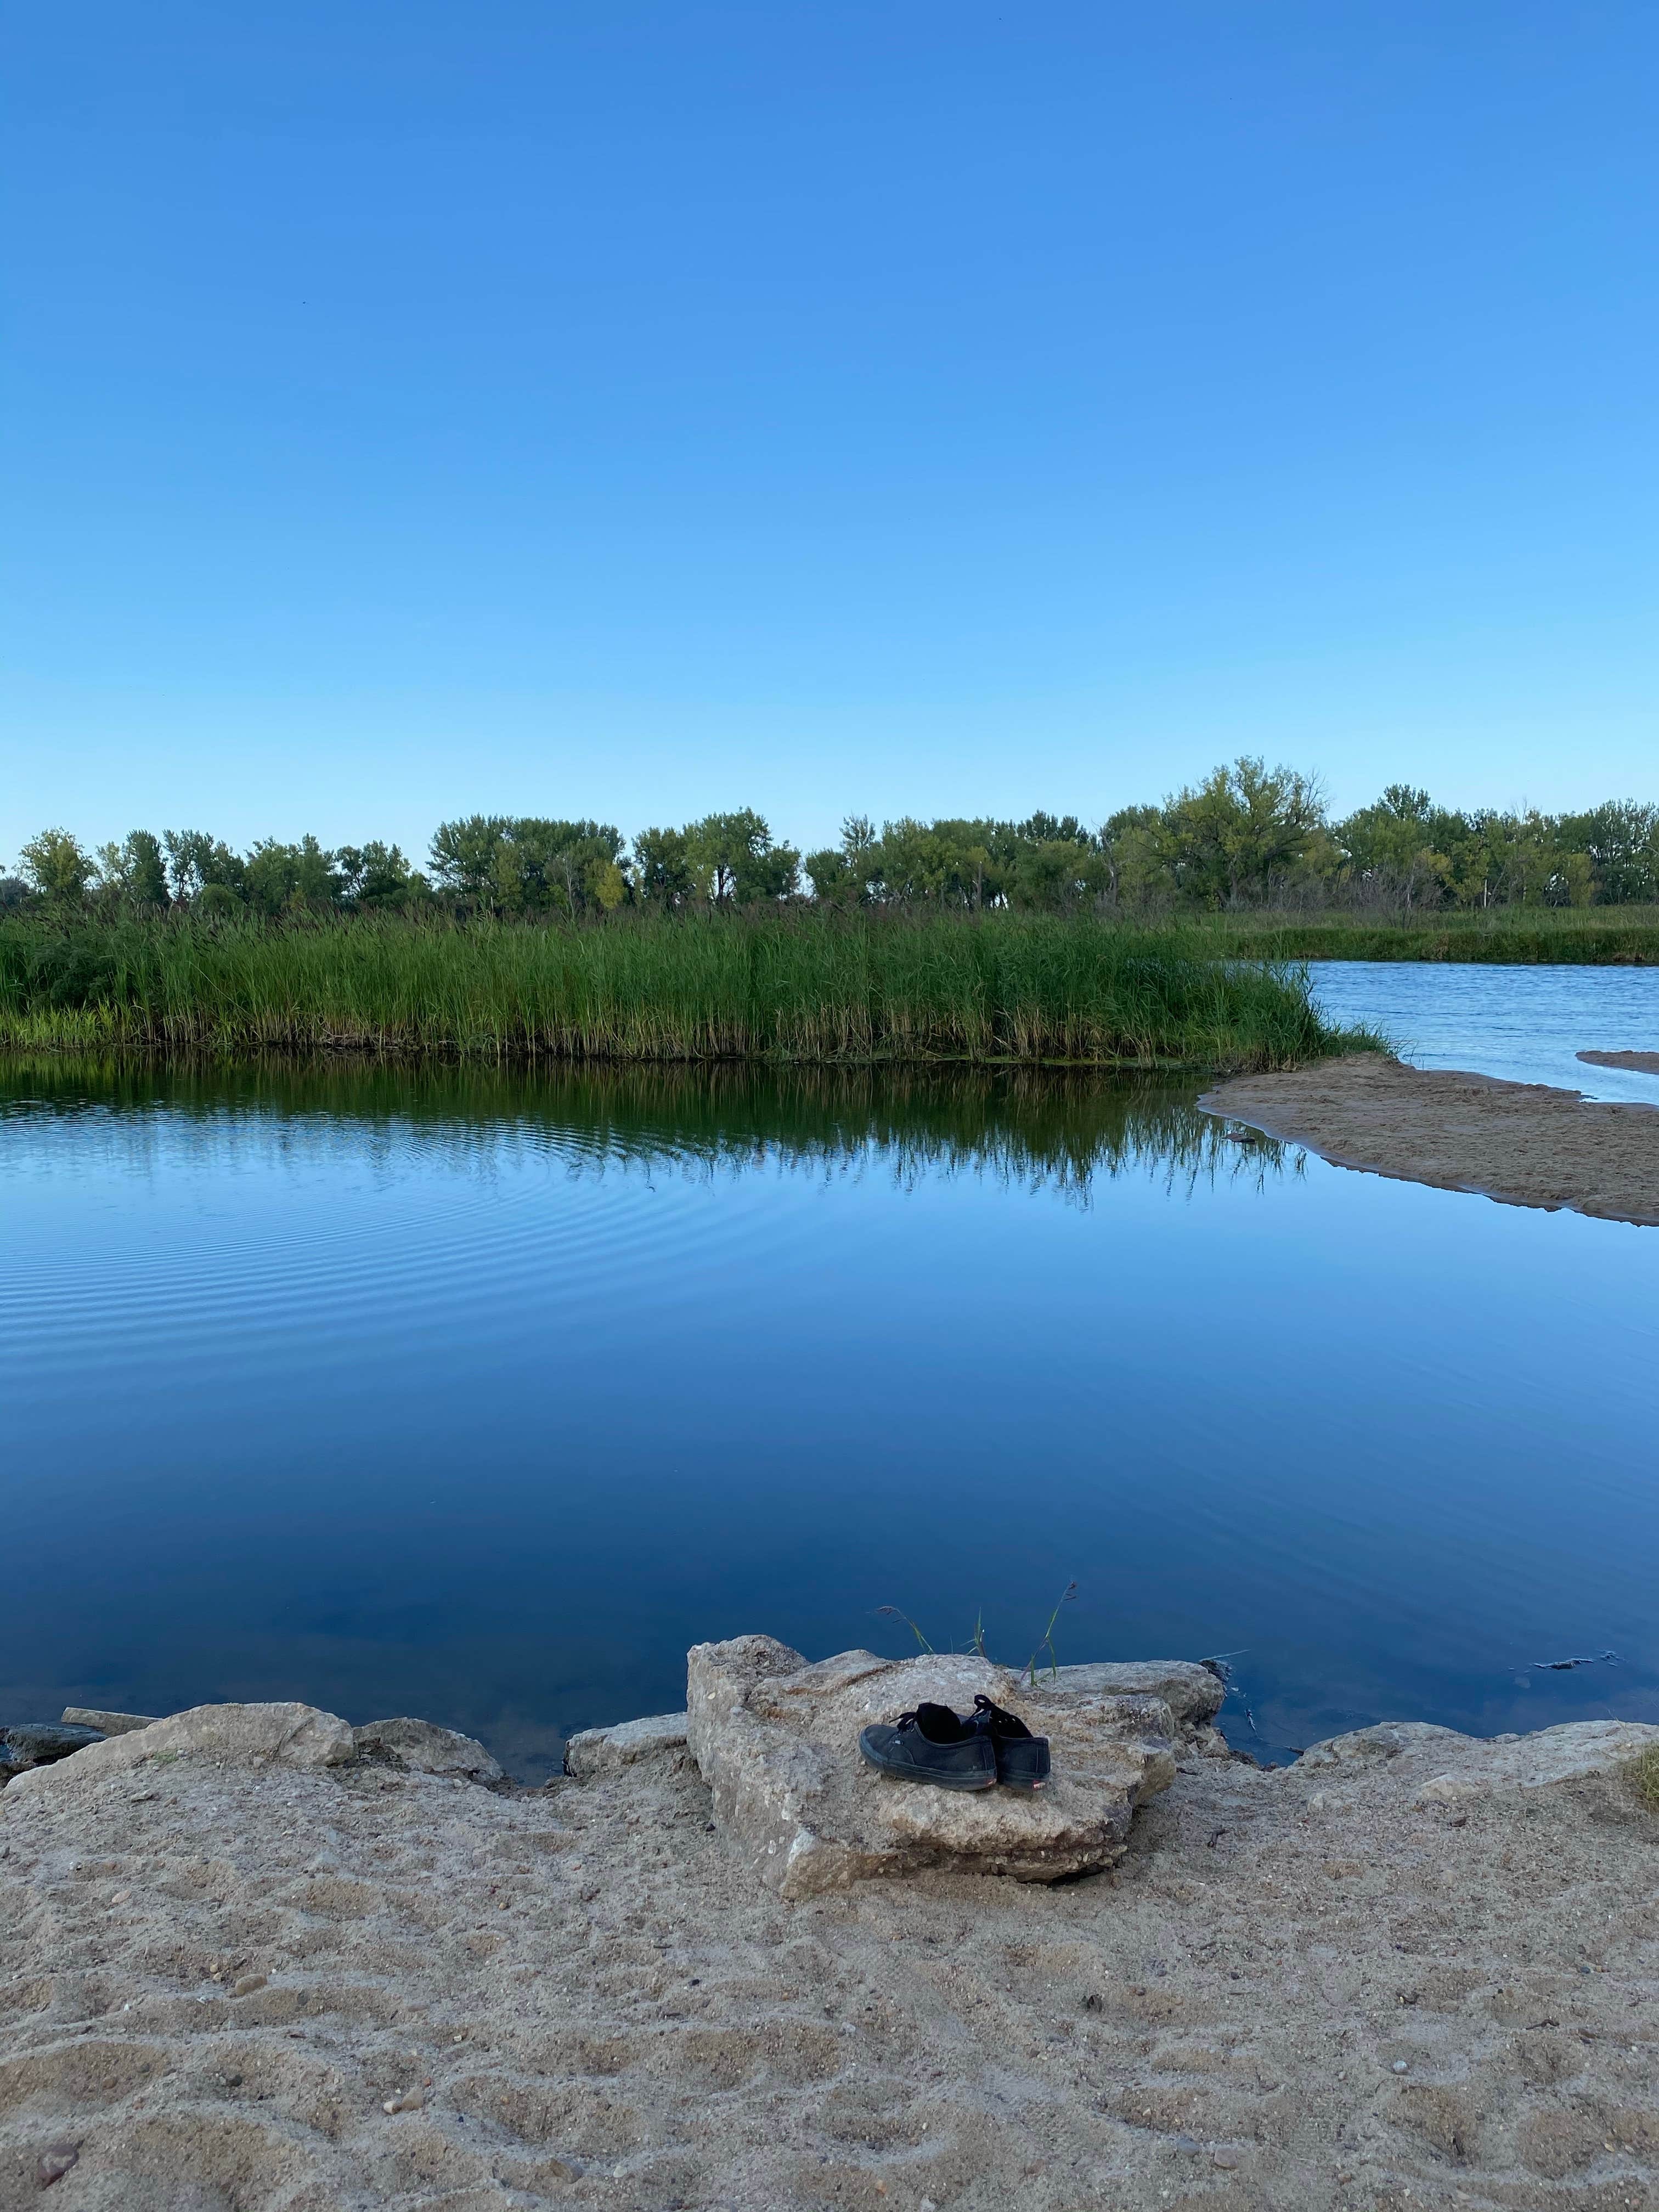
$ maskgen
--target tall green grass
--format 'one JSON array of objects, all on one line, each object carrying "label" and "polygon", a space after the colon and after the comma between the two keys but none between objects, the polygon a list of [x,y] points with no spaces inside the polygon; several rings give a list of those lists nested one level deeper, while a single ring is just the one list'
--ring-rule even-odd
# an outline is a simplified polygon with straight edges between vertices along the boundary
[{"label": "tall green grass", "polygon": [[370,917],[323,924],[78,921],[57,928],[32,918],[0,925],[0,1044],[15,1048],[109,1046],[229,1056],[272,1049],[644,1062],[737,1060],[858,1065],[944,1062],[1251,1068],[1282,1066],[1373,1040],[1328,1029],[1310,1005],[1305,981],[1293,968],[1218,957],[1214,941],[1191,929],[1148,930],[1048,917],[848,917],[787,915],[621,919],[599,927],[547,927],[476,921],[464,927]]},{"label": "tall green grass", "polygon": [[1659,908],[1545,908],[1520,907],[1441,912],[1381,920],[1358,914],[1316,913],[1305,915],[1271,912],[1212,915],[1197,925],[1213,951],[1238,957],[1282,962],[1333,959],[1494,963],[1659,965]]}]

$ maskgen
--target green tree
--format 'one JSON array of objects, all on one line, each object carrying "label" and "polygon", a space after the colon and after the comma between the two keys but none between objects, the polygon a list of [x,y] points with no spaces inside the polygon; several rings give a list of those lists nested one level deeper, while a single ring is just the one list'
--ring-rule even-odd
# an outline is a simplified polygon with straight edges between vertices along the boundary
[{"label": "green tree", "polygon": [[441,887],[457,895],[488,902],[494,898],[498,888],[497,860],[500,847],[511,828],[510,819],[503,817],[477,815],[438,825],[430,843],[430,860],[433,874]]},{"label": "green tree", "polygon": [[94,861],[70,833],[58,827],[41,831],[21,848],[21,862],[26,878],[40,896],[58,904],[77,904],[83,902],[94,873]]},{"label": "green tree", "polygon": [[1165,802],[1163,811],[1179,888],[1187,896],[1207,905],[1234,905],[1268,897],[1275,882],[1302,861],[1323,820],[1322,798],[1316,781],[1285,765],[1268,769],[1262,759],[1248,756],[1216,769],[1196,789],[1186,788]]},{"label": "green tree", "polygon": [[293,908],[323,912],[337,905],[343,893],[343,880],[336,866],[336,854],[324,849],[313,835],[307,834],[296,844],[264,840],[254,844],[246,863],[244,885],[248,902],[256,910],[271,916]]},{"label": "green tree", "polygon": [[108,843],[97,849],[99,890],[101,900],[110,907],[123,907],[142,913],[165,908],[170,901],[161,842],[149,831],[134,830],[123,842]]},{"label": "green tree", "polygon": [[234,893],[239,899],[244,896],[246,872],[243,861],[228,845],[203,831],[164,831],[162,841],[167,857],[167,872],[175,899],[192,903],[207,886],[216,885]]},{"label": "green tree", "polygon": [[782,899],[797,889],[800,856],[797,850],[774,843],[767,820],[751,809],[711,814],[690,825],[685,831],[687,860],[697,895],[714,904],[744,904]]},{"label": "green tree", "polygon": [[633,850],[634,884],[642,902],[666,908],[678,908],[694,894],[694,880],[686,832],[681,830],[656,828],[644,830],[635,837]]},{"label": "green tree", "polygon": [[1659,806],[1629,799],[1607,802],[1587,812],[1559,817],[1557,834],[1565,849],[1583,853],[1589,861],[1596,903],[1650,902],[1659,899]]},{"label": "green tree", "polygon": [[399,848],[376,841],[360,848],[343,847],[333,855],[339,875],[342,897],[351,904],[370,909],[401,908],[420,895],[418,887],[425,881],[416,875]]}]

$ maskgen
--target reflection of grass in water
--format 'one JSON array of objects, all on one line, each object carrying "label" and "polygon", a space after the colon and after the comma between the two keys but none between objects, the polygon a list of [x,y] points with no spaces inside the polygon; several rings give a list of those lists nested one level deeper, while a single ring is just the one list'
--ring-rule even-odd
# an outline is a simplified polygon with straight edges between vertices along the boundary
[{"label": "reflection of grass in water", "polygon": [[1297,970],[1223,958],[1192,929],[1112,927],[1097,921],[1009,915],[910,919],[789,914],[622,920],[599,928],[482,922],[455,926],[362,917],[349,923],[210,924],[187,919],[57,925],[30,916],[0,924],[0,1043],[49,1048],[110,1044],[231,1054],[253,1050],[329,1048],[462,1058],[894,1065],[938,1062],[1268,1067],[1291,1066],[1356,1041],[1324,1025]]},{"label": "reflection of grass in water", "polygon": [[1196,1085],[1150,1079],[1032,1071],[781,1069],[749,1066],[552,1068],[271,1057],[227,1065],[55,1053],[0,1059],[0,1097],[69,1113],[96,1109],[106,1138],[142,1146],[150,1139],[155,1107],[212,1131],[248,1116],[291,1149],[309,1140],[326,1146],[352,1131],[433,1145],[451,1158],[495,1156],[504,1143],[553,1146],[573,1164],[636,1164],[650,1171],[742,1170],[771,1163],[828,1173],[877,1165],[902,1182],[925,1173],[971,1172],[1086,1198],[1092,1180],[1133,1170],[1163,1175],[1171,1185],[1218,1177],[1261,1182],[1285,1165],[1285,1149],[1270,1139],[1243,1146],[1226,1142],[1221,1121],[1196,1109]]}]

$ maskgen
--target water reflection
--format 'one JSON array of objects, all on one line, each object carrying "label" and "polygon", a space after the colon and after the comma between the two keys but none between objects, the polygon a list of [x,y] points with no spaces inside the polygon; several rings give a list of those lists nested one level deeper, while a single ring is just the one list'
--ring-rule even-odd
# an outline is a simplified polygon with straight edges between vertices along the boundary
[{"label": "water reflection", "polygon": [[[878,1607],[897,1603],[940,1645],[965,1642],[981,1608],[992,1650],[1022,1657],[1068,1579],[1065,1656],[1235,1654],[1234,1733],[1257,1749],[1296,1745],[1385,1714],[1493,1730],[1609,1710],[1659,1719],[1653,1381],[1659,1365],[1659,1237],[1347,1174],[1274,1145],[1234,1145],[1188,1086],[1056,1076],[421,1068],[268,1063],[229,1071],[37,1060],[0,1075],[0,1389],[7,1446],[0,1480],[13,1572],[0,1619],[0,1717],[82,1703],[155,1711],[212,1697],[301,1696],[358,1719],[412,1710],[481,1734],[518,1772],[544,1771],[566,1729],[674,1705],[690,1642],[763,1627],[811,1651],[898,1645]],[[1540,1673],[1536,1661],[1612,1649],[1621,1663]]]}]

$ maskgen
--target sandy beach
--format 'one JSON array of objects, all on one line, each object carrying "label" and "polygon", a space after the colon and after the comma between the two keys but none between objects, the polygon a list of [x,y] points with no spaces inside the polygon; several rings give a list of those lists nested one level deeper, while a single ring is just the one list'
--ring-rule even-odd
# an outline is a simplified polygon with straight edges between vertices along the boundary
[{"label": "sandy beach", "polygon": [[[1335,1164],[1520,1205],[1649,1225],[1659,1224],[1659,1112],[1644,1104],[1591,1101],[1573,1091],[1515,1083],[1471,1073],[1417,1069],[1378,1053],[1313,1063],[1291,1072],[1237,1078],[1213,1087],[1199,1102],[1209,1110],[1303,1146]],[[1628,1066],[1632,1055],[1618,1055],[1610,1064]]]},{"label": "sandy beach", "polygon": [[1659,1825],[1623,1778],[1630,1747],[1659,1733],[1596,1723],[1486,1746],[1436,1729],[1372,1729],[1276,1772],[1187,1751],[1171,1787],[1136,1817],[1127,1856],[1111,1874],[1053,1887],[947,1875],[871,1882],[792,1906],[762,1887],[711,1822],[711,1796],[683,1747],[667,1740],[617,1770],[529,1792],[362,1763],[317,1769],[163,1753],[116,1765],[82,1753],[0,1793],[0,2209],[37,2204],[52,2156],[57,2212],[329,2212],[350,2206],[463,2212],[528,2205],[896,2212],[1331,2206],[1647,2207],[1659,2201]]}]

